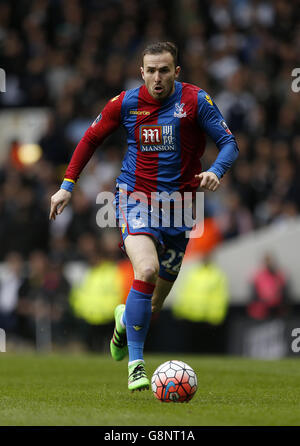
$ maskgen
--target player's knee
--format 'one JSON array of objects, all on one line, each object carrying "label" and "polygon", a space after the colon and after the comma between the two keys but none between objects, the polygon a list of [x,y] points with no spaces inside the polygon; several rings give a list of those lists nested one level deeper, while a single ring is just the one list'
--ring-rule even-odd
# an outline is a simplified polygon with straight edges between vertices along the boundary
[{"label": "player's knee", "polygon": [[158,277],[158,270],[159,270],[158,266],[154,265],[144,265],[140,267],[139,268],[136,275],[137,279],[140,280],[145,281],[143,282],[155,283]]}]

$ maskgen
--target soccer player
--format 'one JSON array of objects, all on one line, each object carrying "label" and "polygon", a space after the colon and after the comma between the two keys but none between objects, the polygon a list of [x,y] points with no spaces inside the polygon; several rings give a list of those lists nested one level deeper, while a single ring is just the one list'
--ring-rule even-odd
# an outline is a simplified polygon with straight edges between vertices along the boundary
[{"label": "soccer player", "polygon": [[[143,193],[146,198],[145,211],[146,217],[153,213],[152,201],[146,201],[156,193],[168,193],[179,192],[183,198],[186,191],[195,194],[198,187],[211,191],[216,191],[220,184],[220,180],[238,156],[238,148],[236,142],[219,110],[209,95],[199,87],[176,80],[180,73],[180,68],[177,64],[177,48],[172,42],[158,42],[147,47],[143,52],[141,74],[145,84],[140,87],[123,92],[110,100],[79,142],[73,154],[60,189],[51,199],[50,219],[61,213],[70,200],[73,187],[77,181],[82,170],[102,141],[118,127],[124,125],[127,135],[128,149],[124,158],[120,175],[117,179],[115,199],[116,212],[124,247],[134,269],[134,279],[125,305],[119,305],[115,310],[115,329],[110,345],[112,357],[116,360],[122,360],[129,352],[128,375],[128,388],[133,391],[149,388],[149,381],[145,369],[143,351],[152,313],[160,310],[173,285],[178,274],[187,245],[186,226],[178,227],[164,227],[159,217],[159,225],[152,225],[143,220],[138,222],[130,216],[131,205],[124,198],[133,193]],[[207,171],[202,172],[200,159],[205,149],[205,132],[213,139],[219,151],[215,161]],[[170,212],[174,212],[174,205]]]}]

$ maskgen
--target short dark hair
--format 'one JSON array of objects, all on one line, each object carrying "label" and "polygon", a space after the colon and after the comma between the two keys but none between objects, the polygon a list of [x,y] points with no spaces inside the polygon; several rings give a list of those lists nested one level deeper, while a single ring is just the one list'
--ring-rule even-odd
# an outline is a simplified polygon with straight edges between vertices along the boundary
[{"label": "short dark hair", "polygon": [[174,43],[166,41],[168,42],[158,42],[150,44],[144,49],[142,56],[142,63],[143,65],[145,55],[149,54],[153,55],[154,54],[160,54],[164,52],[169,52],[172,56],[174,60],[174,64],[176,68],[178,61],[178,49],[177,47]]}]

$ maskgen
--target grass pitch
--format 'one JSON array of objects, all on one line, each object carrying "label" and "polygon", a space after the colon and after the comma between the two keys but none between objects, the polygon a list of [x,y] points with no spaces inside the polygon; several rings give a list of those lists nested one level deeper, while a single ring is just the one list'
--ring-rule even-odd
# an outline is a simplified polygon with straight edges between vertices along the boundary
[{"label": "grass pitch", "polygon": [[127,390],[127,362],[116,363],[107,355],[14,355],[0,352],[0,425],[29,426],[72,426],[76,425],[99,426],[283,426],[300,425],[300,361],[296,359],[287,359],[275,361],[266,361],[227,357],[215,357],[183,355],[182,354],[146,355],[146,367],[150,378],[158,365],[170,359],[183,360],[193,367],[198,376],[198,389],[196,395],[188,404],[162,403],[155,399],[151,391],[136,392],[132,394]]}]

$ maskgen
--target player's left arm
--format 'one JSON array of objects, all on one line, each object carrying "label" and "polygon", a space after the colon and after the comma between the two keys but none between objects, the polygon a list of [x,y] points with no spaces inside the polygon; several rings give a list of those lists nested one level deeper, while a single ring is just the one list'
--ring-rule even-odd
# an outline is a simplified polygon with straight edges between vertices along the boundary
[{"label": "player's left arm", "polygon": [[220,111],[209,95],[201,89],[198,94],[198,121],[203,130],[212,138],[219,150],[219,153],[214,163],[210,166],[208,170],[194,176],[200,180],[200,186],[209,190],[214,191],[220,186],[220,180],[226,172],[232,165],[238,156],[239,150],[235,139],[228,127],[225,120]]}]

